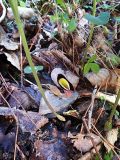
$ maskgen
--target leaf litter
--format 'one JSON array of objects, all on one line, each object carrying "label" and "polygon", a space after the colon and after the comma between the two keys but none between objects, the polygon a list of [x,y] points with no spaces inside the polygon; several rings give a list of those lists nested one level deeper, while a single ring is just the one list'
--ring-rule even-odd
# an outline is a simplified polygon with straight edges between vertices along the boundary
[{"label": "leaf litter", "polygon": [[[105,132],[104,125],[108,119],[112,108],[114,107],[115,100],[120,87],[119,77],[120,73],[120,59],[119,55],[120,51],[119,42],[120,37],[119,32],[120,27],[118,17],[120,16],[119,9],[119,4],[117,1],[111,2],[107,1],[97,2],[96,16],[92,16],[92,1],[82,2],[80,6],[77,1],[59,1],[53,2],[35,1],[19,2],[19,5],[24,3],[24,7],[19,6],[18,9],[23,25],[28,44],[35,67],[45,93],[47,99],[54,109],[57,112],[64,116],[66,120],[65,122],[60,121],[52,114],[40,93],[35,83],[34,78],[23,49],[16,24],[15,24],[13,12],[8,3],[0,0],[0,9],[1,13],[0,18],[0,61],[0,117],[1,121],[0,130],[0,143],[1,159],[13,159],[14,156],[17,159],[41,159],[45,160],[49,159],[68,160],[66,159],[77,160],[84,160],[108,157],[112,156],[118,158],[119,156],[119,123],[120,116],[118,107],[115,113],[112,123],[113,127],[111,131]],[[91,24],[94,25],[94,33],[89,47],[86,49],[89,37],[91,33]],[[90,123],[92,128],[88,127]],[[120,105],[119,100],[117,105]],[[112,7],[116,9],[111,10]],[[16,151],[14,150],[16,146]]]}]

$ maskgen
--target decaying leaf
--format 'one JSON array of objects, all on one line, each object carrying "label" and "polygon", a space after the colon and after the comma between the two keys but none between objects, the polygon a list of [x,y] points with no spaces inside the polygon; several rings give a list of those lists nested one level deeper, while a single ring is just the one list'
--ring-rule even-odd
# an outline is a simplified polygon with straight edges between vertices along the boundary
[{"label": "decaying leaf", "polygon": [[65,53],[58,50],[51,50],[51,54],[52,54],[63,62],[63,65],[68,66],[70,69],[71,70],[77,74],[78,76],[79,74],[79,68],[74,65],[65,55]]},{"label": "decaying leaf", "polygon": [[[66,97],[68,98],[62,97],[61,98],[59,97],[54,95],[50,90],[46,90],[45,93],[45,95],[47,99],[56,112],[62,111],[64,110],[78,98],[78,94],[77,92],[73,92],[71,97]],[[48,107],[43,98],[42,98],[40,103],[39,112],[39,113],[43,115],[47,114],[52,112],[51,111]]]},{"label": "decaying leaf", "polygon": [[[117,141],[117,138],[118,138],[118,128],[116,128],[109,131],[106,133],[106,138],[108,142],[108,144],[106,142],[104,142],[104,145],[108,152],[110,152],[111,151],[111,149],[114,149],[114,144]],[[109,143],[111,143],[109,144]],[[112,144],[110,145],[110,144]],[[112,145],[112,146],[111,146]]]},{"label": "decaying leaf", "polygon": [[30,132],[31,134],[36,132],[36,131],[42,127],[47,123],[48,123],[48,119],[40,115],[39,113],[35,112],[27,112],[20,110],[12,108],[8,108],[4,107],[1,106],[0,111],[0,116],[13,116],[14,118],[14,114],[18,120],[18,124],[20,128],[21,128],[23,132]]},{"label": "decaying leaf", "polygon": [[67,149],[63,141],[61,140],[57,140],[53,139],[55,140],[45,141],[37,140],[34,144],[34,146],[36,150],[36,157],[39,157],[39,159],[44,159],[42,160],[48,159],[48,156],[50,160],[66,160],[67,158]]},{"label": "decaying leaf", "polygon": [[[106,94],[101,92],[97,92],[96,97],[97,98],[101,98],[105,100],[114,104],[116,99],[117,95],[111,94],[113,95]],[[120,100],[119,98],[118,105],[120,105]]]},{"label": "decaying leaf", "polygon": [[25,92],[18,89],[17,89],[13,91],[8,101],[11,106],[13,106],[13,108],[20,109],[21,108],[27,111],[31,109],[29,108],[37,108],[37,105],[36,105],[34,100],[33,100],[31,96],[29,96],[29,94]]},{"label": "decaying leaf", "polygon": [[19,70],[20,70],[20,64],[19,60],[18,55],[15,54],[17,53],[12,52],[14,53],[9,54],[5,52],[4,53],[6,56],[8,61]]},{"label": "decaying leaf", "polygon": [[[80,158],[77,160],[93,160],[91,159],[95,156],[93,155],[96,155],[96,152],[94,148],[91,150],[91,151],[86,153]],[[101,144],[100,144],[96,147],[98,151],[101,149]]]},{"label": "decaying leaf", "polygon": [[[32,18],[30,17],[35,16],[35,13],[33,9],[31,8],[22,7],[18,6],[18,10],[19,14],[22,18],[27,19]],[[14,18],[14,16],[11,8],[7,8],[7,17],[11,20],[15,19]]]},{"label": "decaying leaf", "polygon": [[14,42],[8,38],[3,28],[2,27],[1,25],[0,28],[0,45],[3,46],[8,50],[13,50],[11,51],[17,50],[19,46],[18,47],[18,43]]},{"label": "decaying leaf", "polygon": [[58,88],[56,86],[52,85],[49,84],[49,88],[52,93],[57,96],[60,97],[62,96],[62,94]]},{"label": "decaying leaf", "polygon": [[79,118],[79,112],[78,114],[77,110],[70,110],[66,112],[63,112],[64,115],[71,116],[77,118]]},{"label": "decaying leaf", "polygon": [[120,70],[118,69],[110,70],[103,68],[102,69],[101,68],[97,74],[96,74],[92,72],[89,73],[84,76],[91,82],[91,84],[95,86],[96,85],[102,88],[102,89],[106,89],[107,88],[108,90],[117,91],[120,87],[120,81],[119,83],[120,79],[119,81],[120,77],[119,79],[120,75]]},{"label": "decaying leaf", "polygon": [[92,138],[95,144],[96,145],[97,145],[101,142],[101,138],[98,136],[92,133],[90,135],[80,134],[81,133],[78,134],[74,137],[71,136],[71,138],[75,138],[75,139],[71,141],[74,143],[74,147],[75,147],[80,151],[84,153],[90,151],[91,148],[93,148],[93,144],[91,140],[91,138]]}]

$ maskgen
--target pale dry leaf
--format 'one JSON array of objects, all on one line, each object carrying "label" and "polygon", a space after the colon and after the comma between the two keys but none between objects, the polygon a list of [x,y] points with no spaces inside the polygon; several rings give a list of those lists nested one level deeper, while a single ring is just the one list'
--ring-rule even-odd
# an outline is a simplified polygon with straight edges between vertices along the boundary
[{"label": "pale dry leaf", "polygon": [[[28,19],[32,17],[33,16],[35,16],[35,13],[33,9],[31,8],[22,7],[18,6],[18,10],[20,17],[25,18],[23,19]],[[7,16],[10,20],[14,19],[14,15],[12,9],[11,8],[7,8]]]},{"label": "pale dry leaf", "polygon": [[52,85],[49,84],[49,88],[52,93],[57,96],[60,97],[62,96],[62,94],[58,88],[56,86]]},{"label": "pale dry leaf", "polygon": [[[91,150],[91,151],[86,153],[80,158],[77,160],[92,160],[94,155],[96,155],[96,152],[94,148]],[[99,151],[101,147],[101,144],[100,144],[96,146],[97,150]]]},{"label": "pale dry leaf", "polygon": [[11,51],[17,50],[19,46],[18,43],[14,42],[8,38],[6,33],[2,27],[1,25],[0,27],[0,45],[3,46],[8,50],[13,50]]},{"label": "pale dry leaf", "polygon": [[5,52],[4,53],[6,56],[8,61],[19,70],[20,70],[20,64],[18,56],[14,53],[10,54],[9,54]]},{"label": "pale dry leaf", "polygon": [[9,50],[13,51],[18,49],[18,44],[15,42],[14,42],[7,38],[4,38],[0,44],[3,46],[8,50]]},{"label": "pale dry leaf", "polygon": [[107,132],[106,134],[106,138],[109,144],[110,142],[111,145],[113,146],[111,146],[105,142],[104,141],[104,145],[108,152],[110,152],[112,148],[113,150],[114,148],[114,144],[117,140],[118,136],[118,128],[114,128],[116,129],[113,129]]},{"label": "pale dry leaf", "polygon": [[88,135],[82,134],[78,133],[80,134],[77,134],[76,139],[72,140],[74,144],[74,147],[77,147],[75,148],[84,153],[90,151],[91,148],[93,148],[93,144],[91,140],[91,137],[94,141],[95,145],[97,145],[101,142],[101,138],[98,136],[92,133]]},{"label": "pale dry leaf", "polygon": [[[77,92],[73,92],[71,96],[72,97],[67,97],[67,98],[62,96],[62,97],[55,96],[50,90],[46,90],[45,93],[45,95],[50,104],[54,109],[56,112],[61,112],[66,109],[67,109],[67,107],[71,105],[78,97],[78,93]],[[51,111],[48,107],[48,106],[44,100],[43,97],[40,102],[39,113],[43,115],[50,113],[51,113]]]},{"label": "pale dry leaf", "polygon": [[91,84],[95,86],[95,85],[100,86],[104,86],[110,77],[110,74],[108,70],[104,68],[102,68],[102,70],[101,68],[97,74],[92,72],[87,73],[85,76],[91,83]]},{"label": "pale dry leaf", "polygon": [[77,9],[78,15],[78,27],[81,26],[79,27],[84,27],[84,26],[89,24],[87,19],[84,18],[85,10],[79,8]]},{"label": "pale dry leaf", "polygon": [[100,87],[102,87],[102,89],[106,89],[106,86],[108,90],[110,90],[115,91],[115,92],[119,90],[120,86],[120,69],[109,70],[105,68],[101,68],[97,74],[92,72],[87,73],[85,76],[90,82],[93,86],[97,86],[96,85]]},{"label": "pale dry leaf", "polygon": [[[97,92],[96,97],[97,98],[103,98],[105,100],[114,104],[116,99],[117,95],[113,94],[111,95],[100,92]],[[119,98],[118,105],[120,105],[120,100]]]}]

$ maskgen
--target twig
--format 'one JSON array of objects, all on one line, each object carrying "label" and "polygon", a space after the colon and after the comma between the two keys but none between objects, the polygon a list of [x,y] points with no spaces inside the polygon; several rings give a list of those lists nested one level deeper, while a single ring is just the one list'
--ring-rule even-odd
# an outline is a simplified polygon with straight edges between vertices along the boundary
[{"label": "twig", "polygon": [[94,106],[94,102],[97,89],[96,86],[94,90],[93,90],[91,103],[90,106],[91,106],[88,113],[88,118],[89,116],[88,121],[88,125],[89,129],[91,129],[92,117],[93,110]]},{"label": "twig", "polygon": [[87,125],[85,118],[83,118],[83,122],[85,127],[86,128],[88,133],[89,133],[89,137],[91,141],[96,152],[100,160],[102,160],[102,158],[99,152],[98,151],[95,143],[94,140],[90,135],[91,134],[88,126]]},{"label": "twig", "polygon": [[24,154],[21,150],[19,146],[16,144],[16,147],[19,152],[21,155],[22,160],[26,160],[26,158]]},{"label": "twig", "polygon": [[93,127],[95,131],[93,132],[96,132],[100,137],[103,141],[105,143],[110,147],[111,147],[111,149],[115,154],[118,158],[119,160],[119,155],[117,153],[114,149],[115,147],[119,152],[120,150],[120,149],[115,146],[114,146],[104,138],[93,124],[92,123],[92,127]]}]

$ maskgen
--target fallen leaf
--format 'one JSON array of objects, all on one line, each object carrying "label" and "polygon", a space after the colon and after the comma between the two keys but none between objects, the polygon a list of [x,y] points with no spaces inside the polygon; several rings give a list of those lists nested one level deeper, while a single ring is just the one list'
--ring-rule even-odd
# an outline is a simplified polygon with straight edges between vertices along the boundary
[{"label": "fallen leaf", "polygon": [[0,45],[3,46],[8,50],[13,50],[11,51],[17,50],[19,46],[18,43],[14,42],[8,38],[6,33],[2,27],[1,25],[0,27]]},{"label": "fallen leaf", "polygon": [[[22,7],[18,6],[18,10],[20,17],[25,18],[23,19],[28,19],[32,17],[33,16],[35,16],[35,13],[33,9],[31,8]],[[14,18],[14,15],[12,9],[11,8],[7,8],[7,17],[11,20],[15,19]]]},{"label": "fallen leaf", "polygon": [[48,141],[37,140],[35,141],[34,146],[36,150],[36,157],[39,157],[39,159],[44,160],[48,159],[48,156],[50,160],[66,160],[67,158],[67,148],[62,140],[54,140],[56,139]]},{"label": "fallen leaf", "polygon": [[[117,140],[118,136],[118,128],[114,128],[116,129],[113,129],[107,132],[106,134],[106,138],[108,142],[108,143],[112,144],[110,145],[105,142],[104,141],[104,145],[108,152],[110,152],[112,148],[113,150],[114,148],[114,144]],[[111,147],[111,145],[112,145],[112,146]]]},{"label": "fallen leaf", "polygon": [[91,148],[93,148],[93,143],[92,145],[91,137],[94,141],[95,145],[97,145],[101,142],[101,138],[98,136],[92,133],[88,135],[82,134],[78,133],[80,134],[78,134],[73,138],[77,138],[71,141],[74,143],[74,147],[77,147],[75,148],[84,153],[90,151]]},{"label": "fallen leaf", "polygon": [[19,70],[20,70],[20,64],[18,56],[17,57],[16,53],[9,54],[5,52],[4,53],[6,56],[8,61]]},{"label": "fallen leaf", "polygon": [[48,119],[45,117],[40,115],[39,113],[35,112],[26,112],[18,109],[3,107],[1,105],[0,112],[0,116],[13,116],[14,118],[14,114],[16,116],[18,120],[18,124],[20,128],[21,128],[23,132],[31,132],[29,133],[33,134],[39,129],[45,125],[47,122],[48,124]]},{"label": "fallen leaf", "polygon": [[105,68],[101,68],[97,74],[96,74],[92,72],[87,73],[85,76],[90,82],[93,86],[97,85],[98,86],[103,88],[101,89],[106,89],[106,86],[108,90],[112,90],[113,92],[113,89],[115,93],[116,92],[119,90],[120,86],[120,77],[119,79],[120,75],[120,69],[109,70]]},{"label": "fallen leaf", "polygon": [[[45,93],[45,95],[47,99],[56,112],[60,112],[64,110],[78,98],[78,94],[77,92],[73,92],[72,96],[67,98],[63,97],[64,96],[60,97],[56,96],[49,90],[46,90]],[[39,112],[40,114],[44,115],[50,113],[51,113],[51,111],[48,107],[43,98],[42,98],[40,103]]]},{"label": "fallen leaf", "polygon": [[48,85],[51,92],[55,95],[59,97],[63,96],[62,95],[62,94],[58,88],[56,86],[52,85],[48,84],[50,85]]},{"label": "fallen leaf", "polygon": [[71,116],[77,118],[79,118],[79,113],[75,110],[70,110],[66,112],[63,112],[64,115]]}]

